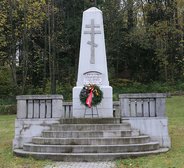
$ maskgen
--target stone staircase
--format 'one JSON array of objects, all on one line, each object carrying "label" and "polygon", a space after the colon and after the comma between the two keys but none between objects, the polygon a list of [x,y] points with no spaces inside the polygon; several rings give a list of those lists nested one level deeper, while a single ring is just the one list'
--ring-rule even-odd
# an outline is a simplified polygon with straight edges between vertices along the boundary
[{"label": "stone staircase", "polygon": [[135,157],[151,154],[155,154],[168,151],[168,148],[160,148],[158,142],[151,141],[150,137],[146,135],[141,135],[138,130],[132,130],[130,123],[120,123],[120,119],[114,118],[94,118],[92,119],[88,118],[83,119],[61,119],[59,124],[55,124],[51,125],[49,130],[43,131],[41,137],[33,137],[32,142],[24,144],[23,149],[15,149],[14,154],[21,156],[30,156],[34,157],[38,159],[49,159],[59,161],[102,161],[118,159],[120,158]]}]

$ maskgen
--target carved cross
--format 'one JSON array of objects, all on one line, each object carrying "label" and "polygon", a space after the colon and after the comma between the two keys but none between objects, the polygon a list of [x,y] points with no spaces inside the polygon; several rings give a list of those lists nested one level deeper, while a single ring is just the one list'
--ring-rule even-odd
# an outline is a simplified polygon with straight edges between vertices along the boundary
[{"label": "carved cross", "polygon": [[100,28],[100,25],[96,24],[95,23],[94,19],[91,19],[91,24],[89,25],[84,26],[87,28],[90,28],[90,31],[84,31],[84,34],[90,34],[91,38],[91,41],[88,41],[87,44],[91,45],[91,55],[90,62],[91,64],[95,64],[95,47],[99,47],[97,46],[99,45],[95,44],[95,34],[101,34],[101,31],[97,30],[94,29],[96,28]]}]

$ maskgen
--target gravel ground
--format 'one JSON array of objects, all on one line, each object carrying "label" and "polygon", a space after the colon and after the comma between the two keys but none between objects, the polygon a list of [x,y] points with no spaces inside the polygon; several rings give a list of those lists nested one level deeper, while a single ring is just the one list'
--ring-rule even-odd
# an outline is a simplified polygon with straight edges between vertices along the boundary
[{"label": "gravel ground", "polygon": [[116,166],[115,162],[57,162],[52,165],[47,166],[44,168],[116,168]]}]

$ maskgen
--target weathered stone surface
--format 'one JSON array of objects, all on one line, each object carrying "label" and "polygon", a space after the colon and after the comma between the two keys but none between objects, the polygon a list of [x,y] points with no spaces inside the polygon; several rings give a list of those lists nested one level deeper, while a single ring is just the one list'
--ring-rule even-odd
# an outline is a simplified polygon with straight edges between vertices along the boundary
[{"label": "weathered stone surface", "polygon": [[15,150],[14,149],[14,154],[18,155],[16,156],[21,156],[25,157],[25,156],[29,157],[30,155],[35,158],[38,159],[49,159],[57,161],[74,161],[78,162],[83,161],[83,162],[96,161],[107,161],[120,159],[133,157],[133,158],[141,156],[145,156],[149,155],[158,154],[165,152],[166,152],[170,149],[166,148],[160,148],[160,149],[152,151],[148,151],[132,152],[113,153],[74,153],[73,154],[69,153],[50,153],[34,152],[24,151],[19,149]]},{"label": "weathered stone surface", "polygon": [[[80,118],[85,116],[86,108],[80,103],[79,98],[80,92],[82,88],[85,84],[94,84],[98,85],[103,92],[104,93],[102,103],[97,107],[98,111],[98,117],[113,117],[113,113],[112,92],[112,87],[109,86],[107,67],[106,55],[104,35],[104,31],[102,13],[98,8],[93,7],[83,12],[83,16],[81,38],[80,52],[79,63],[77,83],[77,86],[73,88],[73,116],[76,118]],[[90,111],[90,109],[87,110]],[[90,117],[90,115],[87,116]]]},{"label": "weathered stone surface", "polygon": [[142,134],[146,134],[150,136],[152,140],[154,140],[158,141],[161,147],[166,147],[170,148],[171,146],[171,142],[168,131],[168,119],[165,117],[135,117],[137,118],[131,117],[127,118],[126,116],[126,118],[122,118],[122,121],[125,121],[130,123],[133,129],[134,128],[139,129]]},{"label": "weathered stone surface", "polygon": [[159,143],[157,142],[148,142],[150,143],[134,144],[130,144],[112,145],[48,145],[30,144],[28,143],[23,145],[25,146],[22,148],[26,151],[34,152],[53,153],[116,153],[129,152],[133,152],[146,151],[155,150],[159,149]]},{"label": "weathered stone surface", "polygon": [[24,143],[28,142],[32,142],[31,141],[34,136],[40,136],[42,132],[42,131],[47,130],[49,129],[51,124],[58,123],[59,123],[59,118],[56,118],[52,119],[16,119],[15,122],[15,134],[13,142],[13,149],[20,148],[22,148]]},{"label": "weathered stone surface", "polygon": [[17,101],[17,119],[29,119],[48,118],[55,118],[62,117],[64,116],[63,105],[63,96],[61,95],[22,95],[16,97]]},{"label": "weathered stone surface", "polygon": [[70,138],[72,139],[64,138],[54,138],[38,137],[34,137],[32,141],[35,144],[40,144],[45,145],[43,144],[52,145],[72,145],[70,144],[77,145],[113,145],[130,144],[135,144],[146,143],[150,141],[150,140],[149,136],[131,136],[129,137],[114,137],[116,138],[108,137],[104,138],[104,137],[97,138],[91,137],[93,138]]},{"label": "weathered stone surface", "polygon": [[[83,86],[85,82],[86,73],[88,74],[97,73],[102,75],[99,78],[101,77],[101,85],[105,86],[109,85],[107,68],[106,55],[105,44],[104,33],[103,20],[102,15],[102,11],[94,7],[92,7],[85,11],[84,10],[82,23],[81,40],[80,49],[79,66],[78,73],[77,86]],[[91,59],[91,54],[95,59],[95,60],[92,64]],[[92,26],[92,22],[93,21],[95,26]],[[95,83],[99,84],[99,82],[93,81]],[[90,50],[94,48],[94,52]],[[96,77],[97,79],[96,75],[90,75]],[[93,39],[91,39],[91,36],[93,36]],[[90,41],[93,44],[89,44]],[[101,32],[99,33],[94,33],[96,32]],[[96,45],[96,47],[93,46]],[[88,32],[90,33],[85,33]]]},{"label": "weathered stone surface", "polygon": [[[43,130],[41,136],[34,137],[30,143],[24,143],[23,150],[19,149],[14,149],[14,153],[19,156],[32,156],[38,159],[48,159],[64,161],[92,161],[112,160],[122,158],[133,157],[157,153],[164,152],[168,151],[168,148],[162,149],[159,148],[159,142],[152,141],[148,136],[144,135],[140,135],[139,130],[131,129],[130,124],[126,122],[115,124],[118,120],[114,118],[97,118],[91,119],[78,118],[74,119],[62,119],[61,123],[66,123],[64,124],[56,123],[51,125],[49,130]],[[101,121],[105,122],[103,125]],[[85,122],[84,125],[80,123]]]},{"label": "weathered stone surface", "polygon": [[121,116],[124,117],[164,117],[165,115],[165,104],[166,94],[162,93],[138,93],[136,94],[120,94],[119,96],[120,100]]}]

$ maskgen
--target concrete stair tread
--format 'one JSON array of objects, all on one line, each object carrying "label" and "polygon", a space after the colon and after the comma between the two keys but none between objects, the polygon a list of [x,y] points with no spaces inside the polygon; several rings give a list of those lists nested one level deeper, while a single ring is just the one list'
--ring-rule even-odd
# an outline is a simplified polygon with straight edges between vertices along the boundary
[{"label": "concrete stair tread", "polygon": [[90,131],[92,130],[86,130],[82,131],[76,130],[78,131],[43,131],[42,133],[42,137],[47,137],[64,138],[71,138],[94,137],[124,137],[131,136],[132,132],[132,130],[94,130]]},{"label": "concrete stair tread", "polygon": [[33,146],[48,147],[105,147],[120,146],[125,146],[123,147],[132,146],[140,146],[151,145],[155,145],[160,144],[156,141],[151,141],[151,142],[139,144],[124,144],[118,145],[120,144],[114,145],[107,145],[109,146],[105,145],[45,145],[44,143],[44,145],[29,143],[25,143],[24,146]]},{"label": "concrete stair tread", "polygon": [[49,159],[57,161],[102,161],[113,160],[122,158],[137,157],[149,155],[154,154],[158,154],[163,153],[169,151],[169,148],[158,148],[160,149],[149,151],[131,152],[113,153],[51,153],[33,152],[25,151],[21,149],[16,149],[12,152],[15,152],[13,153],[19,156],[31,156],[37,159]]},{"label": "concrete stair tread", "polygon": [[91,131],[89,130],[81,130],[83,131],[76,130],[72,131],[74,130],[70,131],[72,130],[64,131],[62,130],[60,131],[49,130],[41,132],[43,133],[48,133],[52,132],[56,133],[67,132],[65,133],[70,132],[70,133],[73,132],[82,132],[86,133],[84,132],[88,133],[91,132],[89,133],[98,132],[116,132],[114,131],[119,132],[126,132],[130,131],[130,132],[133,130],[120,130],[116,129],[118,130],[101,130],[95,131],[96,130]]},{"label": "concrete stair tread", "polygon": [[44,137],[33,137],[32,142],[34,144],[42,144],[59,145],[67,145],[71,144],[76,145],[103,145],[128,144],[135,144],[148,142],[150,141],[150,137],[146,135],[141,135],[143,136],[138,136],[118,137],[88,137],[70,138],[62,137],[64,138]]},{"label": "concrete stair tread", "polygon": [[56,133],[63,132],[115,132],[115,131],[120,132],[133,131],[131,130],[106,130],[92,131],[87,130],[89,131],[85,130],[86,131],[52,131],[48,130],[50,131],[42,131],[45,132],[58,132]]},{"label": "concrete stair tread", "polygon": [[[101,139],[99,140],[104,139],[108,139],[112,140],[121,139],[136,139],[141,138],[139,139],[144,138],[149,138],[149,136],[147,135],[140,135],[138,136],[134,136],[120,137],[90,137],[76,138],[70,138],[71,141],[72,140],[77,140],[75,139],[80,140],[87,140],[92,139],[96,140]],[[51,138],[45,137],[33,137],[33,139],[45,139],[49,140],[56,139],[64,140],[68,140],[69,138],[57,138],[49,137]]]},{"label": "concrete stair tread", "polygon": [[79,130],[79,131],[86,130],[118,130],[116,129],[121,130],[131,129],[131,125],[126,123],[123,124],[55,124],[50,127],[50,130],[56,131],[61,130],[59,131],[63,130],[65,131],[74,130],[72,131]]},{"label": "concrete stair tread", "polygon": [[124,137],[131,136],[132,134],[132,130],[92,130],[94,131],[89,130],[79,131],[80,130],[72,131],[53,131],[47,130],[49,131],[43,131],[41,136],[43,137],[47,137],[62,138],[74,138],[91,137]]},{"label": "concrete stair tread", "polygon": [[24,144],[23,149],[26,151],[42,152],[51,153],[49,152],[58,153],[116,153],[127,152],[146,151],[155,150],[159,148],[159,143],[157,142],[148,142],[150,143],[132,144],[119,144],[101,145],[91,144],[93,145],[88,144],[82,145],[71,144],[63,145],[53,145],[47,144],[49,145],[43,144],[44,145],[30,143]]},{"label": "concrete stair tread", "polygon": [[144,153],[150,153],[154,152],[152,153],[161,152],[165,152],[169,151],[169,148],[159,148],[159,149],[151,151],[145,151],[135,152],[131,152],[115,153],[49,153],[37,152],[33,152],[25,151],[22,149],[14,149],[13,152],[29,154],[39,154],[48,155],[46,154],[55,155],[62,155],[66,154],[64,155],[70,155],[68,156],[73,155],[84,155],[82,156],[88,155],[92,155],[90,156],[95,155],[95,156],[98,155],[114,155],[125,154],[129,154]]},{"label": "concrete stair tread", "polygon": [[64,124],[56,123],[51,126],[87,126],[89,125],[96,126],[94,125],[99,126],[97,125],[101,126],[102,125],[107,126],[105,125],[111,126],[112,124],[112,126],[116,125],[121,126],[132,126],[128,123],[127,123],[123,122],[125,123],[120,123],[116,124],[115,122],[115,124],[111,123],[101,124],[86,124],[88,123],[84,124]]},{"label": "concrete stair tread", "polygon": [[101,124],[112,123],[116,124],[120,123],[120,118],[66,118],[64,119],[60,119],[60,123],[63,124],[73,124],[71,123],[76,124],[86,124],[84,123],[89,124]]}]

